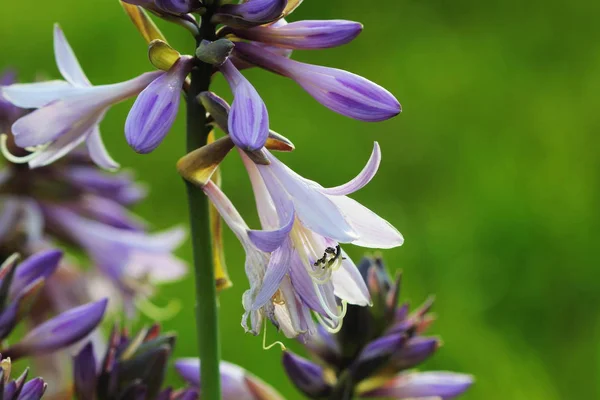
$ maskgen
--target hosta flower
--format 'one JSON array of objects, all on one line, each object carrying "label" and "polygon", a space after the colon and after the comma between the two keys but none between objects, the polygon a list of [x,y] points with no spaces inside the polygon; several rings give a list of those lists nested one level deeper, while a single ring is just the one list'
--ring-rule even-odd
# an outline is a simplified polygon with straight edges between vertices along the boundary
[{"label": "hosta flower", "polygon": [[369,289],[373,302],[373,308],[349,306],[342,329],[335,335],[321,329],[306,342],[307,349],[319,362],[310,361],[292,353],[284,352],[283,365],[291,381],[309,398],[356,398],[407,399],[453,399],[467,390],[474,383],[471,375],[448,372],[418,372],[411,370],[430,357],[439,347],[439,338],[422,336],[434,320],[429,311],[433,302],[429,301],[411,314],[407,305],[398,305],[400,277],[392,282],[380,259],[365,259],[360,264],[359,269]]},{"label": "hosta flower", "polygon": [[145,189],[136,183],[128,173],[108,174],[96,168],[87,156],[79,152],[72,152],[57,163],[40,168],[30,169],[14,164],[9,164],[2,170],[0,182],[0,250],[7,254],[14,252],[30,254],[37,249],[47,247],[49,243],[57,241],[74,245],[83,250],[96,267],[90,271],[96,282],[91,288],[100,288],[104,291],[118,289],[115,296],[111,296],[111,306],[118,306],[122,300],[131,315],[135,303],[153,293],[155,284],[178,279],[186,273],[186,265],[171,253],[185,238],[184,230],[178,228],[151,235],[146,225],[139,217],[131,213],[128,208],[145,197]]},{"label": "hosta flower", "polygon": [[[62,254],[52,250],[39,253],[30,257],[21,263],[17,264],[18,256],[13,256],[6,260],[0,269],[0,335],[0,339],[3,343],[16,326],[20,322],[32,311],[33,306],[46,283],[56,270]],[[69,309],[43,322],[23,335],[15,342],[9,345],[5,344],[0,348],[3,355],[15,359],[27,356],[48,354],[67,347],[86,337],[98,326],[102,319],[107,305],[107,298],[97,302],[93,302]]]},{"label": "hosta flower", "polygon": [[[222,394],[222,400],[283,400],[283,398],[270,386],[258,378],[242,368],[234,364],[221,360],[220,367]],[[201,388],[200,383],[200,361],[196,358],[186,358],[175,361],[175,367],[177,371],[184,380],[194,387]]]},{"label": "hosta flower", "polygon": [[35,378],[28,381],[29,370],[27,369],[16,379],[11,379],[11,374],[12,366],[10,358],[4,358],[0,354],[0,377],[2,381],[0,388],[0,396],[4,400],[38,400],[42,398],[47,387],[47,385],[42,378]]},{"label": "hosta flower", "polygon": [[124,330],[113,329],[105,351],[99,351],[92,342],[85,345],[73,358],[73,391],[77,400],[101,399],[110,400],[132,399],[141,400],[198,400],[198,395],[196,390],[192,388],[175,391],[171,388],[163,388],[163,383],[170,357],[172,353],[175,341],[175,336],[171,334],[161,334],[159,325],[155,325],[150,328],[141,329],[135,336],[131,336]]},{"label": "hosta flower", "polygon": [[[12,126],[12,132],[17,146],[31,150],[31,154],[19,160],[28,163],[32,168],[47,165],[62,157],[84,142],[92,160],[101,167],[108,169],[118,168],[118,164],[108,155],[101,138],[98,126],[109,108],[115,104],[136,95],[163,73],[159,72],[151,72],[121,83],[106,85],[92,86],[79,64],[61,29],[55,25],[54,34],[54,48],[57,65],[64,79],[44,82],[25,84],[14,84],[2,88],[2,95],[16,106],[27,109],[38,109],[17,120]],[[12,161],[20,161],[13,157]]]}]

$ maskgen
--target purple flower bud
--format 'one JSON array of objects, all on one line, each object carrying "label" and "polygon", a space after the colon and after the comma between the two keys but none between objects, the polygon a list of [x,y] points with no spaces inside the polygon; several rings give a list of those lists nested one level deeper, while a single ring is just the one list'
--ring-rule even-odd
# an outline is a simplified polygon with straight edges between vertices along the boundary
[{"label": "purple flower bud", "polygon": [[174,14],[186,14],[198,9],[202,6],[199,0],[153,0],[156,6],[166,12]]},{"label": "purple flower bud", "polygon": [[48,250],[50,251],[41,252],[34,254],[18,265],[10,287],[9,297],[15,297],[30,284],[40,278],[47,278],[54,273],[62,257],[62,252],[55,250]]},{"label": "purple flower bud", "polygon": [[283,355],[283,365],[289,378],[294,383],[296,387],[310,398],[320,398],[328,396],[331,389],[329,385],[325,381],[323,376],[324,372],[322,367],[292,353],[286,351]]},{"label": "purple flower bud", "polygon": [[180,99],[180,92],[186,77],[191,70],[193,61],[192,57],[181,57],[171,68],[168,72],[161,75],[156,79],[141,92],[130,111],[125,124],[125,131],[127,142],[137,153],[148,153],[154,150],[162,141],[171,127],[177,115]]},{"label": "purple flower bud", "polygon": [[361,394],[361,397],[390,398],[402,399],[415,398],[439,398],[443,400],[447,400],[452,399],[466,391],[473,383],[473,377],[469,375],[447,372],[425,372],[421,373],[413,373],[401,374],[386,383],[382,386],[374,390]]},{"label": "purple flower bud", "polygon": [[238,42],[233,53],[245,60],[258,66],[272,71],[293,79],[318,101],[326,107],[340,114],[359,120],[370,122],[382,121],[394,117],[402,111],[399,103],[391,93],[382,87],[362,77],[343,70],[307,64],[292,60],[269,51],[254,44]]},{"label": "purple flower bud", "polygon": [[43,323],[27,333],[23,339],[5,351],[3,355],[14,359],[34,354],[39,355],[45,354],[71,345],[82,339],[92,332],[102,320],[109,299],[104,299],[93,303],[89,303],[69,310]]},{"label": "purple flower bud", "polygon": [[362,24],[357,22],[342,20],[308,20],[290,23],[282,26],[269,25],[259,26],[247,29],[232,29],[236,36],[241,38],[289,49],[320,49],[336,47],[349,43],[360,34],[363,28]]},{"label": "purple flower bud", "polygon": [[396,334],[380,338],[368,344],[362,351],[351,367],[353,379],[359,381],[366,378],[387,364],[397,351],[398,352],[406,342],[406,337],[402,335]]},{"label": "purple flower bud", "polygon": [[269,119],[266,107],[256,90],[244,76],[236,69],[232,63],[228,60],[219,68],[228,82],[234,95],[234,100],[232,104],[228,119],[228,127],[230,136],[236,146],[244,150],[251,151],[259,150],[264,146],[269,134]]},{"label": "purple flower bud", "polygon": [[[29,381],[24,384],[19,395],[18,400],[37,400],[41,399],[48,385],[40,378],[36,378]],[[5,396],[4,399],[11,399]]]},{"label": "purple flower bud", "polygon": [[249,0],[241,4],[227,4],[220,7],[217,11],[215,18],[216,22],[223,22],[229,25],[234,25],[237,21],[238,25],[245,26],[260,25],[271,22],[281,17],[287,4],[287,0]]},{"label": "purple flower bud", "polygon": [[396,370],[409,369],[421,363],[434,354],[440,345],[439,339],[426,337],[414,337],[407,342],[405,346],[394,354],[391,362]]},{"label": "purple flower bud", "polygon": [[73,359],[73,381],[76,398],[81,399],[92,399],[94,398],[97,381],[96,370],[96,361],[92,342],[89,342]]}]

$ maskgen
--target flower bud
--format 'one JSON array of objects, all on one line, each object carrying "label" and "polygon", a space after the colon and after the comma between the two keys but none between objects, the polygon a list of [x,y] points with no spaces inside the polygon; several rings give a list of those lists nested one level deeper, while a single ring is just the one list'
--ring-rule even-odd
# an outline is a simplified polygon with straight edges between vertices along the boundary
[{"label": "flower bud", "polygon": [[202,6],[201,2],[198,0],[154,0],[157,7],[166,12],[174,14],[186,14],[194,11],[198,9]]},{"label": "flower bud", "polygon": [[236,26],[240,27],[262,25],[272,22],[282,17],[287,4],[287,0],[249,0],[240,4],[230,4],[222,5],[217,11],[213,18],[213,22],[218,23],[222,23],[229,26]]},{"label": "flower bud", "polygon": [[469,375],[447,372],[422,372],[420,373],[412,373],[400,374],[377,389],[360,394],[360,398],[394,398],[398,399],[419,398],[452,399],[466,391],[473,383],[473,377]]},{"label": "flower bud", "polygon": [[293,382],[296,387],[310,398],[316,399],[325,397],[329,395],[331,388],[324,380],[324,372],[322,367],[292,353],[286,351],[283,355],[283,365],[289,378]]}]

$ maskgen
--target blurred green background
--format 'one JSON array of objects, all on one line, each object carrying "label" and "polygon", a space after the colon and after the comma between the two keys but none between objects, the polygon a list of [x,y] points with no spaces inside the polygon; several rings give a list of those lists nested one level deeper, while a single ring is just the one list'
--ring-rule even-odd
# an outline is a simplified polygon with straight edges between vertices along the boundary
[{"label": "blurred green background", "polygon": [[[344,118],[323,108],[292,82],[257,69],[247,73],[268,106],[273,128],[294,140],[298,151],[280,157],[299,173],[329,186],[346,181],[361,169],[376,139],[382,145],[383,163],[376,179],[355,196],[399,228],[406,238],[404,247],[384,252],[389,268],[405,270],[403,297],[415,305],[434,292],[439,319],[432,331],[441,335],[446,344],[426,367],[474,373],[478,382],[465,399],[552,399],[600,398],[600,317],[599,224],[599,138],[600,47],[597,20],[600,2],[388,0],[369,2],[354,0],[305,1],[291,19],[349,19],[363,22],[366,30],[354,43],[338,49],[295,53],[296,59],[347,69],[367,77],[390,89],[402,102],[405,111],[395,120],[372,125]],[[62,0],[49,2],[3,1],[0,10],[0,65],[20,68],[22,80],[30,81],[39,71],[58,78],[52,52],[52,23],[60,22],[90,79],[97,84],[123,80],[150,69],[143,41],[115,1]],[[187,211],[183,186],[173,167],[184,149],[183,114],[162,146],[149,156],[139,156],[127,147],[122,130],[129,103],[113,108],[101,126],[112,155],[151,186],[150,198],[137,209],[158,229],[186,223]],[[279,350],[262,351],[261,338],[245,335],[239,323],[242,312],[240,298],[247,285],[243,271],[243,252],[232,234],[226,231],[227,261],[235,287],[221,295],[221,327],[224,358],[248,368],[292,399],[298,398],[281,369]],[[156,303],[166,303],[171,296],[183,299],[184,310],[165,325],[179,332],[177,356],[195,355],[192,279],[162,289]],[[249,184],[238,157],[231,155],[224,164],[225,190],[252,226],[258,226]],[[192,52],[192,43],[185,31],[160,23],[170,40],[182,52]],[[229,90],[219,78],[214,88],[229,99]],[[363,249],[348,247],[349,253],[358,260]],[[191,249],[185,246],[178,254],[190,260]]]}]

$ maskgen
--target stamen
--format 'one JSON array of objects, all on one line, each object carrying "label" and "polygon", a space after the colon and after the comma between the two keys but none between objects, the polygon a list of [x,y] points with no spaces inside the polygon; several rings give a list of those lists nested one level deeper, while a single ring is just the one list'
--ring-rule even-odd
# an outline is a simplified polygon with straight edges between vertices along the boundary
[{"label": "stamen", "polygon": [[41,145],[36,148],[32,149],[31,153],[25,156],[16,156],[9,151],[7,144],[8,138],[8,134],[0,134],[0,151],[8,161],[17,164],[22,164],[27,163],[34,159],[51,144],[49,143]]},{"label": "stamen", "polygon": [[267,323],[266,321],[262,324],[264,324],[263,337],[263,350],[269,350],[277,345],[279,345],[282,351],[284,351],[287,349],[285,345],[280,341],[276,341],[273,343],[267,346],[266,344],[267,328]]}]

